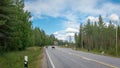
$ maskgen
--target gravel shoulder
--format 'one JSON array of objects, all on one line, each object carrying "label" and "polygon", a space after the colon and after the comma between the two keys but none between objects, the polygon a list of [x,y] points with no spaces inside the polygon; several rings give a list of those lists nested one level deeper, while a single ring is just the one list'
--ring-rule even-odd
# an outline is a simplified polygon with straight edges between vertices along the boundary
[{"label": "gravel shoulder", "polygon": [[47,56],[45,50],[46,49],[44,49],[42,61],[42,68],[48,68],[48,63]]}]

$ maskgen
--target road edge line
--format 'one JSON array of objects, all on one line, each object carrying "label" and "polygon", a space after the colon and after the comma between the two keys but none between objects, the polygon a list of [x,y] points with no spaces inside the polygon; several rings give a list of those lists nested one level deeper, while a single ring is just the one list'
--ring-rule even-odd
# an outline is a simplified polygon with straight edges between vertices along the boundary
[{"label": "road edge line", "polygon": [[112,65],[104,62],[102,62],[98,60],[96,60],[82,56],[75,54],[73,55],[78,56],[83,59],[86,60],[92,61],[97,63],[102,64],[106,66],[114,68],[119,68],[117,67]]},{"label": "road edge line", "polygon": [[55,66],[51,58],[50,57],[50,56],[47,51],[46,49],[46,53],[50,62],[52,66],[52,68],[55,68]]},{"label": "road edge line", "polygon": [[[78,54],[73,54],[75,53],[68,52],[68,54],[72,55],[77,56],[85,60],[92,61],[106,66],[114,68],[119,68],[117,67],[112,65],[104,62],[102,62],[98,60],[96,60],[82,56]],[[62,51],[62,52],[66,53],[63,51]]]}]

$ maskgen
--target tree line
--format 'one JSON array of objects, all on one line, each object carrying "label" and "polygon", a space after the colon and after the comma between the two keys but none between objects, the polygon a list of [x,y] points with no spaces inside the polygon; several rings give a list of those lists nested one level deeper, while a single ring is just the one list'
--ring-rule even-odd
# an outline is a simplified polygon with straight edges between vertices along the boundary
[{"label": "tree line", "polygon": [[24,0],[0,0],[0,53],[2,53],[15,50],[23,50],[27,47],[36,45],[37,46],[42,46],[50,44],[53,44],[54,41],[57,40],[54,36],[55,35],[48,35],[43,31],[45,30],[42,30],[37,27],[33,28],[32,25],[32,21],[30,19],[31,17],[30,12],[24,10]]},{"label": "tree line", "polygon": [[[99,21],[97,22],[93,22],[89,19],[88,19],[86,24],[85,25],[81,24],[80,26],[79,33],[77,34],[75,34],[75,41],[76,47],[81,48],[82,48],[86,49],[101,52],[99,51],[104,51],[109,54],[115,55],[116,53],[116,27],[114,22],[110,21],[109,20],[109,25],[106,25],[101,16],[100,14],[99,19]],[[117,42],[118,40],[118,53],[120,56],[120,26],[118,26],[118,35],[117,40],[118,38]]]}]

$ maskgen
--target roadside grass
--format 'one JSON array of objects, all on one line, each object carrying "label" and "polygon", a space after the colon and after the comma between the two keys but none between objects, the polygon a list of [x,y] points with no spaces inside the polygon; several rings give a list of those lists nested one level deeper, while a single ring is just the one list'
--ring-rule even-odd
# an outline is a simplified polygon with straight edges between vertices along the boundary
[{"label": "roadside grass", "polygon": [[[74,50],[80,51],[87,52],[95,54],[107,56],[120,58],[120,51],[118,51],[118,56],[115,55],[115,53],[114,51],[114,54],[112,50],[108,51],[104,51],[104,54],[101,54],[101,52],[97,50],[92,50],[88,51],[87,49],[82,48],[78,48],[67,46],[60,46],[58,47],[65,48],[70,48]],[[115,51],[115,49],[113,50]]]},{"label": "roadside grass", "polygon": [[120,58],[120,55],[116,56],[116,55],[112,53],[112,54],[108,52],[104,51],[104,54],[101,54],[101,52],[97,50],[92,50],[88,51],[87,49],[78,48],[75,50],[80,51],[87,52],[100,55],[108,56],[113,57]]},{"label": "roadside grass", "polygon": [[18,51],[6,53],[5,54],[0,56],[0,68],[24,68],[24,56],[28,56],[28,68],[41,68],[41,60],[43,56],[43,54],[42,56],[43,48],[39,47],[30,47],[25,50],[23,51]]}]

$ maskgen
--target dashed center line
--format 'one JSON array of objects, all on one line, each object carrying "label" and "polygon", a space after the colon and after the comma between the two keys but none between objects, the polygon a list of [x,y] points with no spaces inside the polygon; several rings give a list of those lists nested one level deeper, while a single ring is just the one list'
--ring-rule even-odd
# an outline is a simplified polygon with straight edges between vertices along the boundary
[{"label": "dashed center line", "polygon": [[[97,63],[102,64],[109,67],[114,68],[119,68],[110,64],[106,63],[96,60],[85,57],[80,55],[69,52],[68,51],[68,54],[72,55],[77,56],[85,60],[92,61]],[[61,52],[67,53],[63,51]]]},{"label": "dashed center line", "polygon": [[76,56],[78,56],[83,59],[91,61],[96,62],[100,64],[102,64],[109,67],[114,68],[119,68],[115,66],[114,66],[110,64],[109,64],[96,60],[85,57],[79,55],[73,54]]}]

